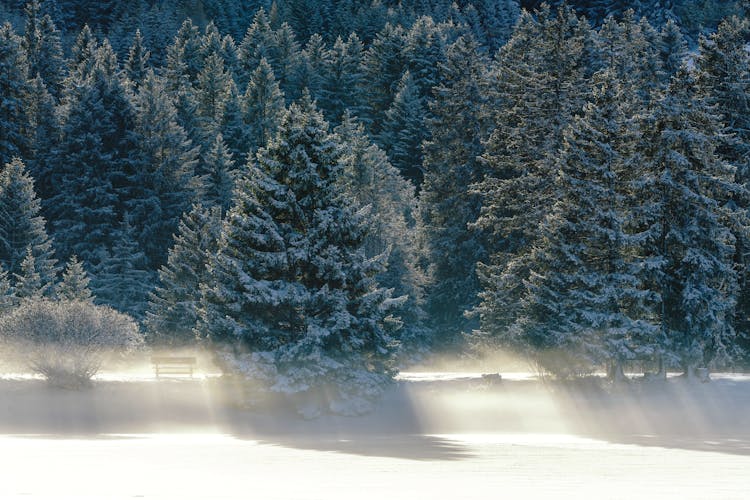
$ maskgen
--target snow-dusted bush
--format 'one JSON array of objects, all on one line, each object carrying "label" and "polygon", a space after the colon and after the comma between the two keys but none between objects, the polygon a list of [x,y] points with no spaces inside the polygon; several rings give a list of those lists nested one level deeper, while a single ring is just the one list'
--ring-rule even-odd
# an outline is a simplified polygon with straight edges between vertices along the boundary
[{"label": "snow-dusted bush", "polygon": [[99,369],[106,354],[112,352],[126,352],[138,346],[144,340],[136,324],[129,316],[105,306],[99,306],[83,301],[34,299],[22,302],[19,307],[0,319],[0,339],[17,350],[18,354],[31,370],[42,375],[53,385],[68,387],[80,387],[87,384]]}]

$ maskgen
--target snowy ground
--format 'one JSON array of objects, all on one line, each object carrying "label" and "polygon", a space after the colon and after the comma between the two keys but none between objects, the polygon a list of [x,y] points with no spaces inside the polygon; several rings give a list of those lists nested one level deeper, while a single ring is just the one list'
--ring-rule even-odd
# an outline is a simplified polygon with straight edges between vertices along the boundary
[{"label": "snowy ground", "polygon": [[154,380],[146,373],[104,374],[90,390],[60,391],[30,377],[8,376],[0,379],[0,498],[120,499],[124,498],[225,499],[405,499],[594,498],[747,498],[750,493],[750,377],[725,374],[709,384],[691,384],[675,378],[663,383],[602,388],[593,383],[562,384],[542,383],[522,373],[491,385],[475,374],[404,374],[375,414],[358,418],[328,417],[307,421],[264,408],[246,409],[230,404],[241,389],[211,377],[194,380]]}]

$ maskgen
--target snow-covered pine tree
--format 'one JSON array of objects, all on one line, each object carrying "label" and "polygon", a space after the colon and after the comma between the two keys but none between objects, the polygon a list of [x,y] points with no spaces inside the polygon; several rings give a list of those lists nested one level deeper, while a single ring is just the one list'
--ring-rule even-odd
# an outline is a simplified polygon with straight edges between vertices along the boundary
[{"label": "snow-covered pine tree", "polygon": [[47,294],[51,290],[54,283],[54,276],[42,276],[33,254],[32,248],[28,247],[20,266],[19,272],[13,275],[14,282],[13,291],[14,296],[19,299],[39,298]]},{"label": "snow-covered pine tree", "polygon": [[239,49],[234,39],[231,35],[225,35],[222,39],[222,43],[220,53],[225,61],[225,65],[235,81],[238,78],[240,65],[239,64]]},{"label": "snow-covered pine tree", "polygon": [[156,278],[155,273],[149,269],[147,257],[139,248],[134,232],[127,220],[121,224],[119,230],[103,251],[104,255],[91,270],[91,289],[95,297],[96,303],[108,305],[123,313],[128,314],[137,320],[143,320],[148,301],[148,295],[154,287]]},{"label": "snow-covered pine tree", "polygon": [[362,65],[363,76],[362,81],[363,86],[358,92],[364,101],[365,110],[360,117],[370,133],[376,135],[381,131],[381,124],[386,111],[390,108],[406,66],[403,55],[405,33],[402,27],[388,24],[377,35],[365,52]]},{"label": "snow-covered pine tree", "polygon": [[697,367],[710,367],[712,363],[726,361],[736,354],[735,332],[731,319],[736,300],[738,273],[733,261],[737,242],[731,231],[741,215],[736,208],[725,202],[735,195],[747,196],[747,188],[735,182],[735,167],[723,160],[718,152],[722,130],[715,108],[698,87],[694,73],[684,68],[674,78],[646,131],[650,147],[646,152],[646,166],[650,170],[641,187],[643,223],[648,229],[648,253],[658,265],[652,267],[651,285],[660,297],[658,320],[661,326],[660,354],[664,355],[669,365],[682,367],[688,375]]},{"label": "snow-covered pine tree", "polygon": [[39,76],[51,93],[56,99],[60,97],[62,88],[62,83],[65,77],[65,64],[60,33],[57,29],[51,17],[46,14],[42,14],[40,3],[36,0],[32,0],[25,6],[25,24],[23,44],[27,56],[29,67],[29,76],[33,78]]},{"label": "snow-covered pine tree", "polygon": [[25,129],[28,125],[28,120],[24,106],[27,93],[28,81],[28,64],[22,40],[15,32],[11,24],[7,22],[0,27],[0,165],[4,165],[17,157],[21,158],[25,157],[28,151]]},{"label": "snow-covered pine tree", "polygon": [[479,31],[484,35],[483,40],[487,47],[490,54],[495,53],[511,36],[515,25],[521,13],[520,5],[518,0],[479,0],[468,4],[476,7],[479,24]]},{"label": "snow-covered pine tree", "polygon": [[[708,96],[709,102],[713,104],[725,127],[716,151],[725,160],[736,168],[734,181],[745,189],[750,188],[750,54],[745,43],[750,33],[750,20],[731,17],[721,23],[716,33],[700,40],[700,54],[696,61],[698,80],[702,93]],[[735,326],[743,336],[750,336],[750,242],[747,238],[746,227],[749,223],[750,199],[741,193],[731,193],[729,203],[745,216],[734,219],[736,226],[732,229],[736,239],[735,260],[740,277],[736,312],[734,316]]]},{"label": "snow-covered pine tree", "polygon": [[245,122],[245,114],[243,108],[243,97],[239,92],[236,84],[231,77],[227,83],[227,88],[225,92],[224,110],[221,122],[220,130],[226,144],[234,159],[237,164],[244,164],[247,157],[248,149],[248,131]]},{"label": "snow-covered pine tree", "polygon": [[361,68],[363,53],[363,45],[357,34],[353,33],[345,41],[340,37],[336,39],[331,50],[327,68],[325,70],[322,94],[318,102],[321,108],[326,114],[330,122],[338,123],[346,110],[350,110],[354,116],[360,116],[362,112],[362,106],[357,90],[363,85]]},{"label": "snow-covered pine tree", "polygon": [[424,295],[425,276],[419,262],[420,256],[419,230],[415,221],[416,199],[413,186],[389,162],[386,153],[371,142],[364,130],[363,125],[346,112],[342,123],[335,131],[344,147],[342,158],[343,169],[339,180],[345,195],[357,208],[369,207],[369,229],[363,244],[366,257],[373,258],[381,254],[387,254],[387,268],[376,276],[379,286],[394,290],[394,296],[404,298],[403,303],[393,311],[404,323],[398,334],[405,356],[416,357],[426,352],[432,345],[425,326]]},{"label": "snow-covered pine tree", "polygon": [[12,311],[14,307],[17,303],[17,299],[14,295],[12,286],[8,277],[8,272],[3,267],[0,262],[0,316]]},{"label": "snow-covered pine tree", "polygon": [[47,235],[44,218],[40,215],[41,204],[35,193],[33,180],[27,172],[23,163],[19,159],[15,159],[0,171],[0,262],[11,276],[23,275],[22,264],[30,250],[35,263],[35,269],[44,283],[51,283],[56,273],[56,263],[52,241]]},{"label": "snow-covered pine tree", "polygon": [[405,178],[409,180],[417,187],[421,186],[423,177],[422,166],[423,159],[422,142],[426,139],[427,135],[424,124],[427,113],[427,106],[426,99],[419,94],[419,89],[408,70],[402,76],[392,104],[386,113],[378,139],[380,145],[386,151],[391,162]]},{"label": "snow-covered pine tree", "polygon": [[678,24],[670,19],[661,30],[658,44],[661,72],[662,87],[667,87],[671,79],[681,68],[688,55],[688,46]]},{"label": "snow-covered pine tree", "polygon": [[123,206],[131,191],[129,176],[138,147],[132,132],[135,118],[132,106],[119,75],[119,68],[113,50],[105,40],[97,50],[90,75],[77,80],[81,73],[75,71],[66,90],[66,105],[67,113],[63,127],[63,138],[52,159],[56,167],[49,185],[56,189],[51,197],[44,200],[44,208],[53,231],[59,257],[66,259],[75,254],[89,265],[96,265],[101,257],[101,249],[113,241],[119,230]]},{"label": "snow-covered pine tree", "polygon": [[232,155],[224,141],[222,135],[218,133],[210,150],[205,157],[206,170],[200,177],[201,193],[201,201],[206,206],[218,206],[224,214],[232,204],[232,195],[234,188],[234,180],[237,173]]},{"label": "snow-covered pine tree", "polygon": [[175,36],[173,44],[167,48],[167,64],[164,73],[167,79],[169,88],[173,90],[181,87],[188,83],[194,84],[203,66],[203,59],[201,56],[201,36],[198,27],[188,18],[183,23]]},{"label": "snow-covered pine tree", "polygon": [[632,180],[638,180],[640,132],[632,111],[638,104],[637,91],[621,84],[615,69],[605,69],[595,75],[592,101],[585,106],[583,115],[574,119],[566,133],[563,147],[556,162],[558,168],[554,189],[555,202],[541,225],[540,236],[529,255],[530,275],[523,283],[520,314],[511,328],[497,329],[492,318],[492,294],[482,294],[485,301],[481,307],[490,313],[482,316],[482,333],[487,333],[492,340],[530,355],[543,368],[559,376],[579,375],[607,363],[610,376],[621,379],[623,362],[653,354],[659,331],[658,325],[651,321],[656,295],[646,289],[643,262],[633,257],[639,254],[640,233],[629,231],[628,221],[632,213]]},{"label": "snow-covered pine tree", "polygon": [[202,316],[197,331],[206,336],[227,369],[237,370],[265,385],[271,391],[326,399],[318,402],[337,412],[355,413],[369,409],[371,399],[379,396],[393,374],[392,358],[395,344],[386,324],[390,292],[376,287],[374,275],[382,266],[377,259],[368,259],[361,248],[366,233],[365,214],[354,212],[339,192],[337,178],[340,174],[340,145],[327,130],[327,124],[308,96],[293,104],[283,120],[277,137],[258,153],[257,164],[242,170],[235,192],[235,203],[225,219],[218,251],[209,264],[210,279],[204,288]]},{"label": "snow-covered pine tree", "polygon": [[29,148],[25,162],[30,173],[35,180],[36,191],[41,199],[49,198],[54,191],[51,183],[55,168],[52,158],[53,152],[60,140],[61,127],[54,97],[48,91],[41,77],[38,76],[29,81],[25,102],[25,107],[29,125],[26,131],[27,139]]},{"label": "snow-covered pine tree", "polygon": [[148,70],[133,103],[135,119],[133,134],[139,150],[131,153],[133,157],[128,175],[129,188],[124,203],[130,215],[129,220],[140,247],[145,252],[152,269],[166,262],[166,255],[181,216],[190,206],[198,193],[194,176],[197,160],[198,148],[194,147],[184,130],[177,123],[177,113],[169,98],[163,79],[155,75],[153,70]]},{"label": "snow-covered pine tree", "polygon": [[294,76],[299,74],[299,68],[302,63],[302,56],[299,44],[293,31],[289,24],[285,22],[274,32],[275,48],[275,56],[267,60],[271,65],[278,80],[281,88],[288,100],[294,99],[300,97],[303,88]]},{"label": "snow-covered pine tree", "polygon": [[226,71],[223,60],[218,53],[212,53],[206,58],[204,66],[197,77],[194,89],[197,107],[196,112],[199,120],[202,140],[200,144],[205,152],[210,146],[210,142],[220,130],[223,119],[225,102],[227,98],[228,85],[231,77]]},{"label": "snow-covered pine tree", "polygon": [[298,67],[298,73],[294,76],[295,80],[294,84],[299,88],[306,88],[316,101],[321,97],[325,81],[325,72],[330,63],[330,53],[322,36],[316,33],[309,38],[300,54],[300,61]]},{"label": "snow-covered pine tree", "polygon": [[593,61],[593,33],[585,19],[578,17],[568,6],[552,10],[546,6],[534,15],[524,11],[510,41],[501,48],[489,73],[485,93],[487,99],[481,118],[496,125],[485,145],[487,151],[482,157],[486,175],[475,187],[482,199],[482,209],[476,227],[486,233],[493,244],[489,250],[491,258],[489,263],[480,265],[478,270],[485,275],[506,276],[502,281],[493,278],[493,288],[485,292],[494,295],[492,313],[498,329],[512,324],[515,320],[521,286],[529,271],[524,258],[536,240],[541,222],[550,210],[550,204],[539,201],[550,199],[556,169],[553,160],[562,145],[564,132],[575,116],[580,113],[589,93],[589,78]]},{"label": "snow-covered pine tree", "polygon": [[90,76],[94,66],[96,55],[99,45],[97,40],[88,25],[84,25],[77,37],[71,49],[71,58],[69,61],[69,67],[68,77],[65,82],[66,87],[70,87],[73,82],[82,82]]},{"label": "snow-covered pine tree", "polygon": [[276,46],[277,44],[274,29],[270,26],[268,16],[264,8],[262,6],[256,13],[252,24],[249,26],[245,35],[238,47],[239,64],[238,83],[240,90],[246,87],[251,79],[262,59],[265,59],[268,64],[272,67],[279,63],[276,59],[277,50]]},{"label": "snow-covered pine tree", "polygon": [[473,308],[478,302],[479,283],[476,272],[476,263],[486,260],[487,244],[481,231],[469,229],[468,225],[478,218],[481,202],[477,194],[470,191],[471,186],[482,179],[483,166],[477,160],[484,151],[482,141],[489,134],[488,125],[481,120],[479,112],[485,98],[482,89],[487,63],[479,54],[479,47],[471,35],[464,35],[448,48],[446,61],[441,67],[441,84],[434,89],[434,100],[430,107],[432,117],[427,123],[429,135],[424,144],[424,180],[419,200],[419,217],[423,234],[425,257],[430,266],[426,308],[434,331],[436,344],[453,345],[459,340],[460,332],[470,332],[476,323],[464,318],[464,312]]},{"label": "snow-covered pine tree", "polygon": [[136,91],[146,77],[149,66],[150,51],[144,45],[144,41],[140,30],[137,29],[134,36],[133,41],[129,50],[127,59],[124,66],[124,74],[131,89]]},{"label": "snow-covered pine tree", "polygon": [[60,300],[91,302],[94,300],[89,287],[91,281],[81,263],[74,254],[67,262],[61,281],[56,285],[54,293],[55,297]]},{"label": "snow-covered pine tree", "polygon": [[432,88],[439,83],[439,67],[445,58],[444,54],[446,38],[440,25],[436,24],[430,16],[423,16],[418,19],[405,34],[404,40],[403,57],[407,62],[406,66],[418,90],[419,95],[425,99],[431,96]]},{"label": "snow-covered pine tree", "polygon": [[166,264],[159,271],[159,284],[149,296],[149,303],[145,321],[148,339],[151,344],[185,345],[196,341],[194,329],[198,320],[201,295],[200,285],[208,282],[206,266],[209,256],[214,255],[218,249],[222,212],[220,207],[216,206],[208,208],[196,204],[183,216]]},{"label": "snow-covered pine tree", "polygon": [[257,149],[265,145],[270,138],[274,136],[277,128],[285,109],[284,97],[275,78],[272,68],[265,59],[261,59],[251,76],[242,101],[244,120],[248,130],[248,154],[251,159]]},{"label": "snow-covered pine tree", "polygon": [[627,10],[619,21],[613,17],[608,17],[599,30],[597,39],[599,53],[603,66],[612,70],[615,74],[621,85],[628,87],[625,91],[629,95],[635,93],[639,98],[640,105],[644,108],[651,107],[653,101],[657,99],[662,86],[660,81],[663,77],[661,67],[660,49],[657,43],[659,35],[644,19],[640,21],[636,18],[633,10]]}]

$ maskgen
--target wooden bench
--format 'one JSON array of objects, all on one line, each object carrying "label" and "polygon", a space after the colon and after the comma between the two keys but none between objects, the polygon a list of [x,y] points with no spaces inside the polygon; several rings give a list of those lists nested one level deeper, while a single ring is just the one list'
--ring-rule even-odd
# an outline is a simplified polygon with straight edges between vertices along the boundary
[{"label": "wooden bench", "polygon": [[196,357],[181,357],[159,356],[153,356],[151,359],[155,372],[157,378],[163,375],[188,375],[192,378],[196,361]]}]

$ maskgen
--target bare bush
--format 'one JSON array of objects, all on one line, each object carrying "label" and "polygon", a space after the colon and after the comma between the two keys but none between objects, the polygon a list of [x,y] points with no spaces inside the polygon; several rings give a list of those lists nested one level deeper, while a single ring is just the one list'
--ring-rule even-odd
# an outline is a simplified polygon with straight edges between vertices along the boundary
[{"label": "bare bush", "polygon": [[143,337],[134,321],[128,316],[105,306],[97,306],[85,301],[33,299],[22,302],[20,306],[0,319],[0,336],[5,342],[14,347],[31,370],[42,375],[53,385],[65,387],[80,387],[86,385],[98,371],[107,352],[128,352],[143,343]]}]

